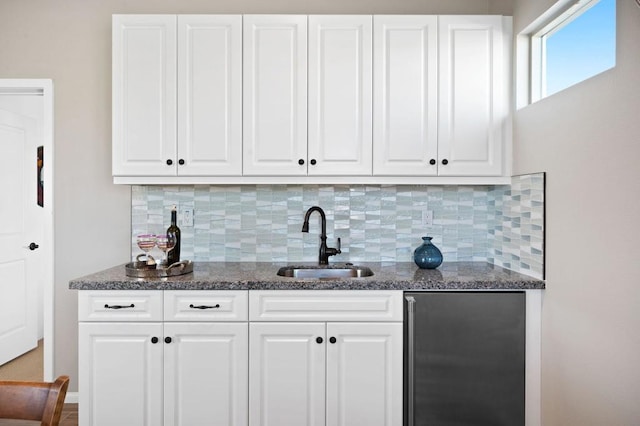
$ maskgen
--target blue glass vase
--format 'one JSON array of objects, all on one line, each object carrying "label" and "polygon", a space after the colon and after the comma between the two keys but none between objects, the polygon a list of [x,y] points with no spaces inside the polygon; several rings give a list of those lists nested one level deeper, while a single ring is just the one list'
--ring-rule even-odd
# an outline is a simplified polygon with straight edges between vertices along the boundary
[{"label": "blue glass vase", "polygon": [[414,250],[414,261],[417,265],[419,267],[423,269],[434,269],[441,265],[443,258],[441,251],[436,246],[431,243],[432,237],[424,236],[426,237],[422,237],[423,241],[422,245],[421,245]]}]

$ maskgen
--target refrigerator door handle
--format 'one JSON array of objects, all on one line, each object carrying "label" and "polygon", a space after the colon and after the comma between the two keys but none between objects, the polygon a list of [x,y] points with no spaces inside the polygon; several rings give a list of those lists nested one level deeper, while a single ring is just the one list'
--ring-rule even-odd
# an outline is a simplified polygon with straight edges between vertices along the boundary
[{"label": "refrigerator door handle", "polygon": [[407,426],[414,426],[414,371],[415,373],[414,347],[415,339],[414,339],[415,305],[416,301],[413,296],[405,296],[407,303],[407,340],[406,344],[407,354],[407,405]]}]

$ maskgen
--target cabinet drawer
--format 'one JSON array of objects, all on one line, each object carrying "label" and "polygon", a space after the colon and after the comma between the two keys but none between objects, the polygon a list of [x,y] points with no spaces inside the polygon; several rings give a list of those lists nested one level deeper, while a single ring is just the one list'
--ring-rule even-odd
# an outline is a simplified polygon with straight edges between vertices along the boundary
[{"label": "cabinet drawer", "polygon": [[152,291],[78,291],[78,317],[79,321],[162,321],[162,291]]},{"label": "cabinet drawer", "polygon": [[249,321],[403,321],[402,291],[320,291],[296,290],[294,291],[251,291],[249,297]]},{"label": "cabinet drawer", "polygon": [[165,291],[164,296],[164,321],[247,321],[248,317],[248,291],[188,291]]}]

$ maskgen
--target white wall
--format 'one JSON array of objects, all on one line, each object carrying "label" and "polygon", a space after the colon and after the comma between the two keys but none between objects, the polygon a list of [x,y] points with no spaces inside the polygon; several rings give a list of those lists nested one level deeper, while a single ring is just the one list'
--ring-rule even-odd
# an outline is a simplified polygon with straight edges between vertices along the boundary
[{"label": "white wall", "polygon": [[[514,174],[547,171],[546,214],[546,289],[544,301],[542,332],[542,369],[543,425],[640,425],[640,240],[640,9],[633,0],[618,0],[617,67],[546,99],[517,111],[514,126]],[[514,6],[514,30],[516,34],[554,3],[550,0],[516,0]]]},{"label": "white wall", "polygon": [[466,14],[511,13],[511,0],[303,0],[145,0],[132,1],[124,0],[96,1],[78,0],[0,0],[0,78],[52,78],[54,83],[55,214],[55,374],[69,374],[72,379],[70,391],[77,390],[77,329],[76,292],[67,289],[68,280],[128,261],[130,246],[130,187],[111,184],[111,14],[116,13],[326,13]]}]

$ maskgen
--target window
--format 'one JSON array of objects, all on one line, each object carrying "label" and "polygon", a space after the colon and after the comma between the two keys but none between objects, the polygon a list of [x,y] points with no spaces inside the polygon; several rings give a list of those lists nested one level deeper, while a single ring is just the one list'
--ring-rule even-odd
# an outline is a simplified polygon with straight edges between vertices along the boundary
[{"label": "window", "polygon": [[580,0],[558,15],[538,31],[531,35],[531,101],[536,101],[565,89],[615,66],[616,34],[616,13],[615,0]]}]

